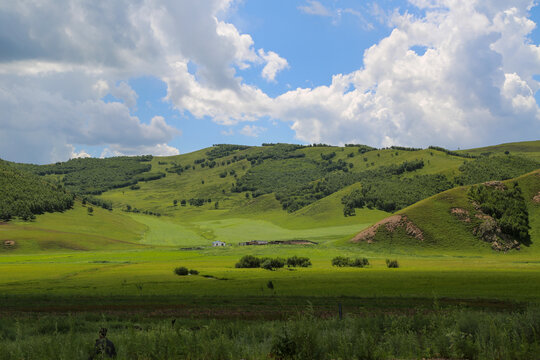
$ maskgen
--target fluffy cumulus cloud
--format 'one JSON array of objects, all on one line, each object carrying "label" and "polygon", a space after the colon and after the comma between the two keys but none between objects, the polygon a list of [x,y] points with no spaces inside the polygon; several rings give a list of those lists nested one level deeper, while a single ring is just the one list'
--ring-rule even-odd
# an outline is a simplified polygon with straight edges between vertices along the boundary
[{"label": "fluffy cumulus cloud", "polygon": [[272,51],[266,52],[262,49],[259,49],[259,53],[260,57],[266,61],[266,65],[264,67],[262,71],[262,75],[266,80],[274,82],[277,73],[289,67],[287,60],[281,57],[276,53]]},{"label": "fluffy cumulus cloud", "polygon": [[[168,144],[180,131],[161,117],[155,117],[148,123],[130,114],[136,109],[138,96],[128,83],[128,79],[150,75],[166,81],[168,88],[168,98],[178,110],[192,112],[196,117],[209,116],[224,123],[233,123],[243,120],[254,120],[267,110],[269,98],[256,87],[243,84],[235,70],[259,65],[266,79],[275,80],[276,74],[286,67],[286,61],[273,52],[258,52],[249,34],[242,34],[231,24],[218,19],[230,10],[233,0],[169,1],[124,0],[112,2],[76,1],[28,1],[0,3],[0,109],[0,156],[17,161],[50,162],[86,154],[74,152],[74,147],[100,146],[106,149],[104,154],[126,154],[149,153],[168,156],[179,152]],[[189,62],[196,64],[197,74],[189,73],[187,66]],[[103,101],[108,94],[116,101]]]},{"label": "fluffy cumulus cloud", "polygon": [[[365,51],[363,68],[352,73],[334,76],[330,85],[309,89],[297,89],[275,98],[276,115],[289,120],[299,139],[311,142],[320,141],[334,143],[361,142],[382,146],[395,144],[418,145],[440,144],[452,147],[477,145],[526,138],[540,133],[540,112],[534,96],[540,85],[532,76],[540,73],[540,48],[530,42],[527,37],[536,25],[527,17],[532,1],[432,0],[413,0],[413,4],[419,7],[425,15],[418,17],[407,13],[394,15],[391,22],[394,28],[389,36]],[[424,48],[426,52],[414,52],[418,48]]]},{"label": "fluffy cumulus cloud", "polygon": [[[26,1],[0,2],[0,156],[11,160],[41,162],[64,160],[72,156],[85,156],[85,146],[102,146],[105,155],[149,153],[167,155],[178,153],[168,143],[181,133],[168,120],[158,116],[146,122],[132,115],[137,106],[138,95],[128,84],[129,79],[150,75],[163,80],[167,86],[167,99],[180,113],[187,112],[198,118],[208,117],[223,125],[254,122],[263,117],[288,122],[299,140],[310,142],[346,143],[359,142],[377,146],[396,144],[422,146],[437,144],[450,147],[469,146],[528,138],[540,132],[540,112],[534,96],[540,87],[534,76],[540,73],[540,48],[527,38],[536,25],[530,20],[528,12],[534,3],[529,0],[409,0],[421,15],[394,12],[390,20],[391,33],[364,53],[362,68],[350,73],[334,75],[328,85],[311,88],[297,88],[273,98],[256,86],[243,81],[238,71],[252,67],[260,68],[262,78],[273,83],[288,66],[287,60],[275,52],[258,48],[249,34],[242,34],[234,25],[224,21],[227,13],[234,10],[234,0],[166,1],[121,0],[112,2],[76,1]],[[334,17],[319,1],[307,1],[300,11],[309,14]],[[251,136],[259,136],[264,129],[250,123],[239,132]],[[107,94],[117,101],[109,102],[102,100]]]}]

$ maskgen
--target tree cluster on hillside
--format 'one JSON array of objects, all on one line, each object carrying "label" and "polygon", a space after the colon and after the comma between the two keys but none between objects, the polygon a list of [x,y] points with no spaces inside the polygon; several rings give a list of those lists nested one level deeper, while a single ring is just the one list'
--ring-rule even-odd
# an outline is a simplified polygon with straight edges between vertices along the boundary
[{"label": "tree cluster on hillside", "polygon": [[74,202],[74,196],[68,193],[63,189],[47,182],[41,178],[33,174],[18,169],[4,161],[0,160],[0,220],[7,221],[16,217],[26,220],[33,219],[36,214],[41,214],[45,212],[50,212],[63,211],[72,207]]},{"label": "tree cluster on hillside", "polygon": [[353,147],[358,148],[358,152],[362,154],[367,152],[376,150],[378,149],[367,145],[357,144],[345,144],[345,147]]},{"label": "tree cluster on hillside", "polygon": [[324,175],[321,169],[316,162],[308,159],[290,159],[288,160],[278,160],[265,162],[249,170],[244,176],[240,177],[232,187],[233,192],[251,191],[254,197],[265,194],[291,188],[297,188]]},{"label": "tree cluster on hillside", "polygon": [[189,170],[193,166],[189,165],[183,166],[184,165],[174,163],[173,166],[166,168],[166,172],[171,173],[175,173],[179,175],[180,175],[185,171]]},{"label": "tree cluster on hillside", "polygon": [[108,190],[133,185],[140,181],[150,181],[166,176],[162,173],[148,173],[151,169],[151,164],[147,162],[153,159],[151,155],[127,157],[115,157],[102,159],[92,158],[80,158],[54,164],[46,165],[16,164],[17,167],[34,173],[38,175],[62,175],[61,180],[67,190],[71,191],[77,194],[87,194],[98,195]]},{"label": "tree cluster on hillside", "polygon": [[88,203],[102,208],[108,210],[112,210],[113,208],[112,201],[102,199],[87,195],[88,196],[83,196],[82,200],[82,204],[85,205]]},{"label": "tree cluster on hillside", "polygon": [[316,201],[334,193],[349,185],[359,182],[371,181],[372,183],[383,180],[422,168],[424,164],[423,160],[413,160],[404,162],[400,164],[380,167],[376,169],[354,173],[343,171],[336,171],[330,172],[323,178],[318,181],[306,183],[303,186],[294,188],[286,188],[276,193],[276,197],[281,203],[283,208],[290,212],[295,211]]},{"label": "tree cluster on hillside", "polygon": [[439,174],[437,175],[419,175],[409,178],[377,177],[373,178],[367,178],[362,181],[362,189],[353,191],[341,199],[344,206],[344,216],[355,216],[355,208],[361,208],[366,207],[370,209],[375,208],[388,212],[393,212],[399,210],[415,203],[421,200],[451,188],[453,184],[444,176]]},{"label": "tree cluster on hillside", "polygon": [[443,152],[449,155],[454,156],[466,158],[477,158],[478,156],[466,153],[457,153],[459,152],[449,150],[442,147],[436,146],[428,146],[429,149],[438,151]]},{"label": "tree cluster on hillside", "polygon": [[464,162],[459,169],[461,173],[455,179],[456,184],[461,185],[467,185],[476,184],[492,180],[499,180],[499,181],[511,179],[540,168],[540,163],[531,159],[510,155],[502,156],[481,157],[471,161]]},{"label": "tree cluster on hillside", "polygon": [[421,148],[405,147],[401,146],[392,146],[389,148],[394,150],[409,151],[417,151],[424,150]]},{"label": "tree cluster on hillside", "polygon": [[529,222],[527,207],[520,187],[516,181],[509,189],[505,187],[501,189],[494,187],[484,185],[472,186],[468,193],[469,198],[477,204],[482,212],[492,217],[497,223],[503,233],[512,237],[521,243],[526,244],[530,243]]},{"label": "tree cluster on hillside", "polygon": [[212,149],[210,150],[206,153],[210,161],[220,158],[228,156],[237,151],[242,150],[248,149],[251,147],[249,146],[242,145],[226,144],[214,144]]},{"label": "tree cluster on hillside", "polygon": [[266,146],[262,148],[258,151],[254,153],[247,155],[247,160],[253,165],[260,165],[265,160],[271,159],[274,160],[279,160],[297,158],[301,158],[305,157],[305,153],[295,151],[306,147],[302,145],[286,144],[279,143],[271,146]]}]

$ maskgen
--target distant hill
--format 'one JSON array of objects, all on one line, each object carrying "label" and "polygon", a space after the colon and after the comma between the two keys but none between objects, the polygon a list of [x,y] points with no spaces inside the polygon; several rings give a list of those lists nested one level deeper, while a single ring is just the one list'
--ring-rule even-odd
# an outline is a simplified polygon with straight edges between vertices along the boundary
[{"label": "distant hill", "polygon": [[[426,199],[402,210],[356,235],[351,241],[366,247],[378,248],[407,249],[472,251],[503,251],[540,252],[540,169],[527,174],[504,182],[491,181],[481,185],[458,187]],[[518,227],[520,223],[528,224],[528,234],[521,234],[510,226]]]},{"label": "distant hill", "polygon": [[[142,156],[101,159],[77,159],[49,165],[38,165],[2,163],[6,169],[27,179],[22,183],[27,196],[38,198],[50,194],[59,194],[60,198],[73,200],[74,195],[81,201],[110,210],[123,211],[125,215],[140,213],[165,217],[171,221],[183,223],[204,238],[208,235],[199,226],[199,222],[241,218],[264,221],[290,229],[303,229],[373,223],[392,214],[411,214],[410,218],[427,216],[427,212],[415,213],[416,207],[429,202],[434,214],[438,214],[437,209],[447,207],[444,196],[449,196],[459,203],[453,207],[461,208],[467,205],[466,187],[461,186],[490,181],[503,181],[517,177],[540,168],[540,141],[500,145],[479,149],[452,151],[434,146],[427,149],[397,147],[378,149],[363,145],[349,145],[341,147],[323,145],[267,144],[263,146],[250,146],[221,144],[187,154],[165,157]],[[431,219],[429,224],[415,224],[425,235],[424,247],[430,244],[455,248],[455,242],[439,236],[430,237],[430,226],[443,229],[463,240],[460,245],[484,249],[486,244],[476,241],[469,231],[463,233],[450,231],[450,226],[458,221],[454,218]],[[21,203],[21,196],[5,202],[11,205]],[[400,239],[393,236],[392,241]]]},{"label": "distant hill", "polygon": [[512,143],[508,143],[473,149],[458,151],[460,153],[466,153],[476,155],[482,155],[486,156],[498,154],[500,155],[503,154],[508,153],[508,154],[531,158],[535,160],[540,161],[540,141],[529,141]]}]

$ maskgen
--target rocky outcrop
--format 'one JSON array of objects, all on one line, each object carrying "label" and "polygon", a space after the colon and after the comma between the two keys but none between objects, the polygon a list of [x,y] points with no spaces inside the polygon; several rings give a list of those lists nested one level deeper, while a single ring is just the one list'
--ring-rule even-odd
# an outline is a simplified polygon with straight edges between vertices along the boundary
[{"label": "rocky outcrop", "polygon": [[393,233],[397,228],[403,228],[408,235],[420,241],[424,241],[424,235],[420,228],[419,228],[411,221],[404,215],[394,215],[380,221],[377,223],[364,230],[355,236],[351,241],[355,243],[362,242],[373,243],[376,234],[379,229],[383,226],[387,229],[386,230]]}]

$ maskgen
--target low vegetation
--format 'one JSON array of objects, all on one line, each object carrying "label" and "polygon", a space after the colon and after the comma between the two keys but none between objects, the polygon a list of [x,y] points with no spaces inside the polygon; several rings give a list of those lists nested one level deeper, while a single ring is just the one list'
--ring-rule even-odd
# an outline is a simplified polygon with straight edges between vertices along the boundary
[{"label": "low vegetation", "polygon": [[533,308],[518,312],[507,313],[470,310],[436,310],[414,312],[407,315],[393,312],[372,314],[361,316],[345,316],[341,321],[336,316],[324,319],[318,317],[308,308],[305,312],[297,314],[286,321],[266,321],[183,319],[179,321],[141,316],[96,315],[87,313],[79,313],[72,315],[19,315],[16,319],[0,319],[0,346],[3,360],[38,359],[42,360],[59,359],[86,360],[92,351],[97,332],[102,326],[108,328],[108,337],[116,346],[119,360],[166,359],[289,359],[308,360],[345,359],[483,359],[518,360],[536,359],[540,349],[540,310]]},{"label": "low vegetation", "polygon": [[311,266],[311,262],[309,258],[305,257],[299,257],[295,255],[286,259],[278,257],[274,258],[269,257],[265,257],[259,258],[252,255],[244,255],[235,265],[236,268],[262,268],[268,270],[273,270],[283,268],[285,264],[289,267],[307,267]]},{"label": "low vegetation", "polygon": [[189,268],[182,266],[174,268],[174,272],[175,274],[180,276],[193,275],[198,275],[199,273],[200,272],[194,269],[187,269]]},{"label": "low vegetation", "polygon": [[332,266],[339,267],[362,267],[369,266],[370,264],[368,259],[364,257],[365,258],[358,258],[352,259],[348,257],[338,256],[333,258],[331,262]]},{"label": "low vegetation", "polygon": [[389,268],[399,268],[399,264],[397,260],[393,259],[395,260],[386,259],[386,266]]}]

